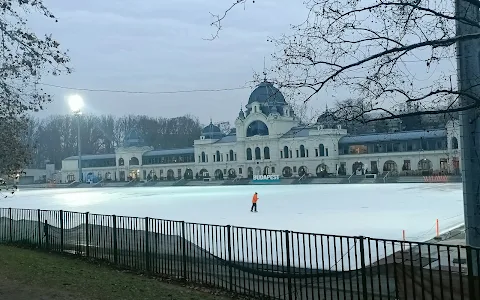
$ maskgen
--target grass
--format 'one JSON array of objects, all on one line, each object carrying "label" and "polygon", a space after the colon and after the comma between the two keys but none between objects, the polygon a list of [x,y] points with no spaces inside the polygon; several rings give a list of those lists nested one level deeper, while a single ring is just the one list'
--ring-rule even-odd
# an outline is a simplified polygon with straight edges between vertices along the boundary
[{"label": "grass", "polygon": [[214,300],[233,299],[222,295],[216,295],[204,289],[194,288],[177,284],[171,284],[157,279],[122,271],[116,270],[105,265],[88,262],[83,259],[68,257],[32,250],[0,245],[0,299],[56,299],[71,300],[88,299],[143,299]]}]

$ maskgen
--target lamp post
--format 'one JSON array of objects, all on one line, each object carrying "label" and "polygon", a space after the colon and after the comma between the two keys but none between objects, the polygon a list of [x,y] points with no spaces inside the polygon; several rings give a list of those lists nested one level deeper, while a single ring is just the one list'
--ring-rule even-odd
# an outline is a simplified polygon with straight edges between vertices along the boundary
[{"label": "lamp post", "polygon": [[77,118],[77,122],[78,130],[77,134],[78,156],[78,180],[79,182],[83,182],[83,176],[81,160],[82,160],[81,153],[81,138],[80,133],[81,135],[80,117],[82,112],[81,109],[82,109],[84,104],[83,101],[82,97],[78,95],[72,95],[68,97],[68,101],[70,108],[72,112]]}]

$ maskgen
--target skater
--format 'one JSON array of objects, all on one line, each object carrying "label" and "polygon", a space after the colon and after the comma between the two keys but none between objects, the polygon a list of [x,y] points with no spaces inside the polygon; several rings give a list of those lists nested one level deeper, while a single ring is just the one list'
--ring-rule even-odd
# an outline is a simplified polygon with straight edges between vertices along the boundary
[{"label": "skater", "polygon": [[257,192],[255,192],[252,199],[252,204],[251,211],[252,213],[255,209],[255,212],[257,212],[257,206],[258,196]]}]

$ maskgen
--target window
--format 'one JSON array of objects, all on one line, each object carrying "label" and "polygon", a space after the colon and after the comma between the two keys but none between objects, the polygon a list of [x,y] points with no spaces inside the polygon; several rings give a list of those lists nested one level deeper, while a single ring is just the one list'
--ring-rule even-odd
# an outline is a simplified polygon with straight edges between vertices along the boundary
[{"label": "window", "polygon": [[363,145],[350,145],[349,148],[349,154],[366,154],[367,152],[367,146]]},{"label": "window", "polygon": [[234,157],[235,162],[237,159],[237,154],[235,152]]},{"label": "window", "polygon": [[[300,145],[300,157],[306,157],[306,153],[304,145]],[[298,153],[297,156],[298,158]]]},{"label": "window", "polygon": [[299,150],[297,148],[296,152],[296,156],[298,159],[299,155]]},{"label": "window", "polygon": [[[233,150],[230,150],[229,153],[229,158],[231,161],[236,160],[234,158],[234,154]],[[227,159],[228,161],[228,156]]]},{"label": "window", "polygon": [[306,151],[306,157],[309,157],[309,152],[307,148]]},{"label": "window", "polygon": [[270,154],[269,147],[265,147],[264,150],[264,159],[270,159]]},{"label": "window", "polygon": [[124,166],[124,160],[125,159],[121,158],[119,160],[119,166]]},{"label": "window", "polygon": [[280,154],[280,158],[283,158],[283,151],[281,149]]},{"label": "window", "polygon": [[440,159],[440,169],[443,170],[447,170],[448,168],[448,160],[444,158]]},{"label": "window", "polygon": [[256,160],[260,160],[261,158],[261,151],[259,147],[256,147],[255,150],[255,158]]},{"label": "window", "polygon": [[246,154],[247,158],[247,160],[252,160],[252,152],[251,148],[247,148]]},{"label": "window", "polygon": [[315,149],[315,156],[318,157],[319,156],[319,152],[318,149]]},{"label": "window", "polygon": [[325,156],[329,157],[327,156],[329,156],[328,148],[325,148]]},{"label": "window", "polygon": [[294,173],[297,172],[297,169],[295,165],[293,168],[293,171]]},{"label": "window", "polygon": [[275,167],[271,167],[271,170],[272,174],[275,174]]},{"label": "window", "polygon": [[323,144],[320,144],[319,147],[319,152],[320,154],[318,155],[322,156],[325,156],[325,148]]},{"label": "window", "polygon": [[402,170],[407,171],[407,170],[411,170],[411,164],[410,160],[404,160],[404,163],[402,167]]},{"label": "window", "polygon": [[458,141],[456,137],[452,137],[451,141],[451,145],[452,149],[458,149]]},{"label": "window", "polygon": [[181,178],[182,176],[182,170],[181,169],[177,169],[177,174],[178,178]]},{"label": "window", "polygon": [[269,131],[267,126],[264,122],[257,120],[249,124],[247,128],[246,135],[247,137],[258,136],[267,136],[269,135]]},{"label": "window", "polygon": [[201,162],[206,162],[206,157],[205,152],[202,152],[201,155]]},{"label": "window", "polygon": [[[219,162],[221,161],[221,156],[219,151],[217,149],[216,154],[216,161]],[[215,160],[215,155],[214,157],[214,162]]]},{"label": "window", "polygon": [[283,149],[284,153],[284,157],[287,158],[289,158],[289,152],[290,154],[289,149],[287,146],[284,146],[284,151]]},{"label": "window", "polygon": [[293,157],[292,152],[292,150],[289,150],[289,157],[292,158]]},{"label": "window", "polygon": [[242,174],[242,168],[239,168],[239,172],[237,173]]}]

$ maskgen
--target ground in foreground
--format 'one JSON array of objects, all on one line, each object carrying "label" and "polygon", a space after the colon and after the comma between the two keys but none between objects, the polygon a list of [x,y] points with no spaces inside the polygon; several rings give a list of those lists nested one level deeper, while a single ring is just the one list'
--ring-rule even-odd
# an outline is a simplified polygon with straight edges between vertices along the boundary
[{"label": "ground in foreground", "polygon": [[0,245],[0,299],[42,299],[46,300],[55,299],[73,300],[88,299],[168,299],[189,300],[198,299],[211,300],[232,299],[226,297],[191,288],[169,283],[146,277],[116,270],[103,265],[94,264],[84,260],[7,246]]}]

